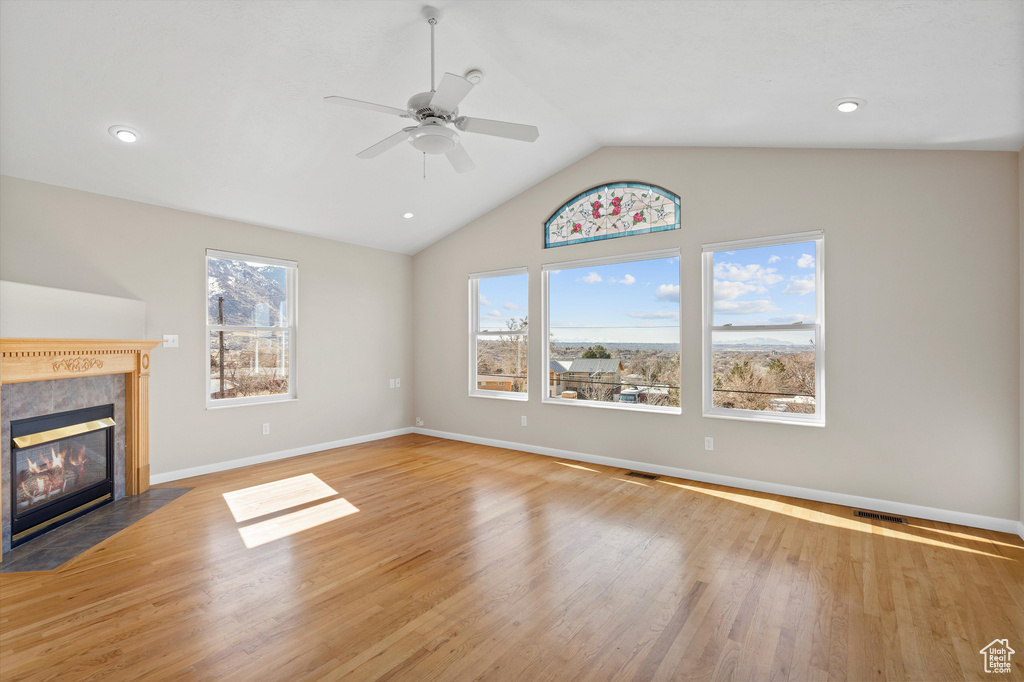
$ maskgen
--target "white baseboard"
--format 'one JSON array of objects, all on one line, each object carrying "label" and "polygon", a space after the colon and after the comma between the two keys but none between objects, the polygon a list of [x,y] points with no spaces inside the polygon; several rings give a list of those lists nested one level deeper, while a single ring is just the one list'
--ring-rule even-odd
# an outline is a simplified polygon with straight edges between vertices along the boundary
[{"label": "white baseboard", "polygon": [[[1022,540],[1024,540],[1024,521],[1020,521],[1022,522],[1018,522],[1017,530],[1017,534],[1021,537]],[[1022,494],[1024,494],[1024,491],[1022,491]]]},{"label": "white baseboard", "polygon": [[160,474],[150,474],[150,484],[158,484],[181,479],[272,461],[308,454],[325,450],[358,444],[406,434],[413,432],[413,428],[402,428],[323,443],[306,446],[244,458],[209,464],[191,468],[178,470]]},{"label": "white baseboard", "polygon": [[646,472],[738,488],[912,517],[1020,535],[1024,540],[1024,522],[859,496],[799,487],[627,460],[558,449],[414,427],[409,431],[419,434],[501,448],[518,450],[547,456],[630,469],[636,468]]}]

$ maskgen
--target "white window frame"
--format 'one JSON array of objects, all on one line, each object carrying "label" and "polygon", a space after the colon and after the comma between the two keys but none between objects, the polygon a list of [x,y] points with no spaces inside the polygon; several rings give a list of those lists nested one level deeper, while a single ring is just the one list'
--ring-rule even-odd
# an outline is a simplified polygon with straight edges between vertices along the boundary
[{"label": "white window frame", "polygon": [[[518,331],[509,330],[499,331],[479,331],[479,279],[527,274],[526,296],[529,301],[529,277],[528,268],[526,266],[469,274],[469,396],[494,399],[525,401],[529,399],[530,381],[530,350],[527,346],[527,391],[521,392],[487,390],[478,387],[477,356],[478,338],[495,338],[499,336],[522,336],[528,339],[529,325],[526,330]],[[529,306],[527,306],[527,318],[529,318]]]},{"label": "white window frame", "polygon": [[[702,356],[703,410],[704,417],[824,427],[825,423],[825,327],[824,282],[825,262],[823,229],[805,232],[708,244],[702,246],[703,318],[703,352]],[[815,414],[797,414],[717,407],[713,403],[712,332],[791,331],[814,327],[815,347]],[[714,326],[713,256],[717,252],[804,242],[815,241],[815,275],[816,323],[811,324]]]},{"label": "white window frame", "polygon": [[[206,374],[205,395],[207,409],[218,409],[248,405],[290,401],[297,400],[296,364],[297,330],[297,295],[298,263],[294,261],[234,252],[207,249],[205,262],[206,294],[204,309],[206,320],[206,330],[205,343],[209,345],[212,334],[219,331],[288,332],[288,380],[289,392],[282,394],[215,399],[211,397],[212,371],[209,360],[209,348],[204,355],[206,359]],[[283,267],[287,268],[286,291],[286,304],[288,315],[287,325],[274,327],[222,325],[211,324],[209,310],[210,293],[209,284],[209,262],[211,258],[241,261],[266,265]]]},{"label": "white window frame", "polygon": [[542,403],[580,407],[681,415],[681,406],[657,406],[640,403],[624,403],[556,398],[549,395],[547,374],[550,367],[550,353],[549,306],[549,272],[556,270],[576,269],[664,258],[676,258],[680,271],[680,293],[678,302],[680,318],[679,333],[680,375],[679,379],[680,402],[682,402],[682,269],[681,250],[677,248],[634,253],[603,257],[550,263],[542,265],[542,311],[543,351],[544,387],[541,398]]}]

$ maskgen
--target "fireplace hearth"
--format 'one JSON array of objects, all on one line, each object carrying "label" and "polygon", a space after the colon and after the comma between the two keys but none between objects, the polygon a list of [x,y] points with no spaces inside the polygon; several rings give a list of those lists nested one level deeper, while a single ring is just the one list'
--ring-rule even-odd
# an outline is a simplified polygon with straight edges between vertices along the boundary
[{"label": "fireplace hearth", "polygon": [[10,495],[11,503],[11,547],[16,546],[114,500],[114,449],[115,439],[114,404],[97,406],[11,421]]}]

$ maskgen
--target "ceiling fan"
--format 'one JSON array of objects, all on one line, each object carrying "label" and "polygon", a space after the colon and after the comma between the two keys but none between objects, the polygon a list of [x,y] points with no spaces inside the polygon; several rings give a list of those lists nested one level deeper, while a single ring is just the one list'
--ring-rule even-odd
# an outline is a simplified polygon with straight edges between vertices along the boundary
[{"label": "ceiling fan", "polygon": [[431,90],[412,95],[404,109],[338,96],[325,96],[325,102],[390,114],[416,121],[417,125],[407,127],[358,153],[357,158],[371,159],[406,140],[423,154],[444,154],[457,172],[464,173],[474,169],[475,165],[461,144],[461,135],[448,126],[452,123],[458,131],[489,135],[530,142],[537,139],[540,131],[534,126],[461,116],[458,107],[474,86],[468,79],[446,72],[435,90],[434,55],[434,28],[442,16],[436,8],[424,7],[423,14],[430,26],[431,34]]}]

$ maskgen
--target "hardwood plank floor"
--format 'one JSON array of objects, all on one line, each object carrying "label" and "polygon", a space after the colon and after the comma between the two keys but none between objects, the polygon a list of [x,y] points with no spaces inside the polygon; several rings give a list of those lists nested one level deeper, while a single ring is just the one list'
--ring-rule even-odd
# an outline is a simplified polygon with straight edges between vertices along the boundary
[{"label": "hardwood plank floor", "polygon": [[[410,435],[170,483],[195,489],[52,572],[0,574],[0,677],[4,680],[289,680],[312,679],[385,680],[915,680],[1024,679],[1024,542],[1015,536],[913,519],[905,526],[854,518],[848,508],[663,477],[656,481],[627,478],[622,470],[422,436]],[[980,648],[1003,637],[1018,651],[1010,675],[984,675]]]}]

